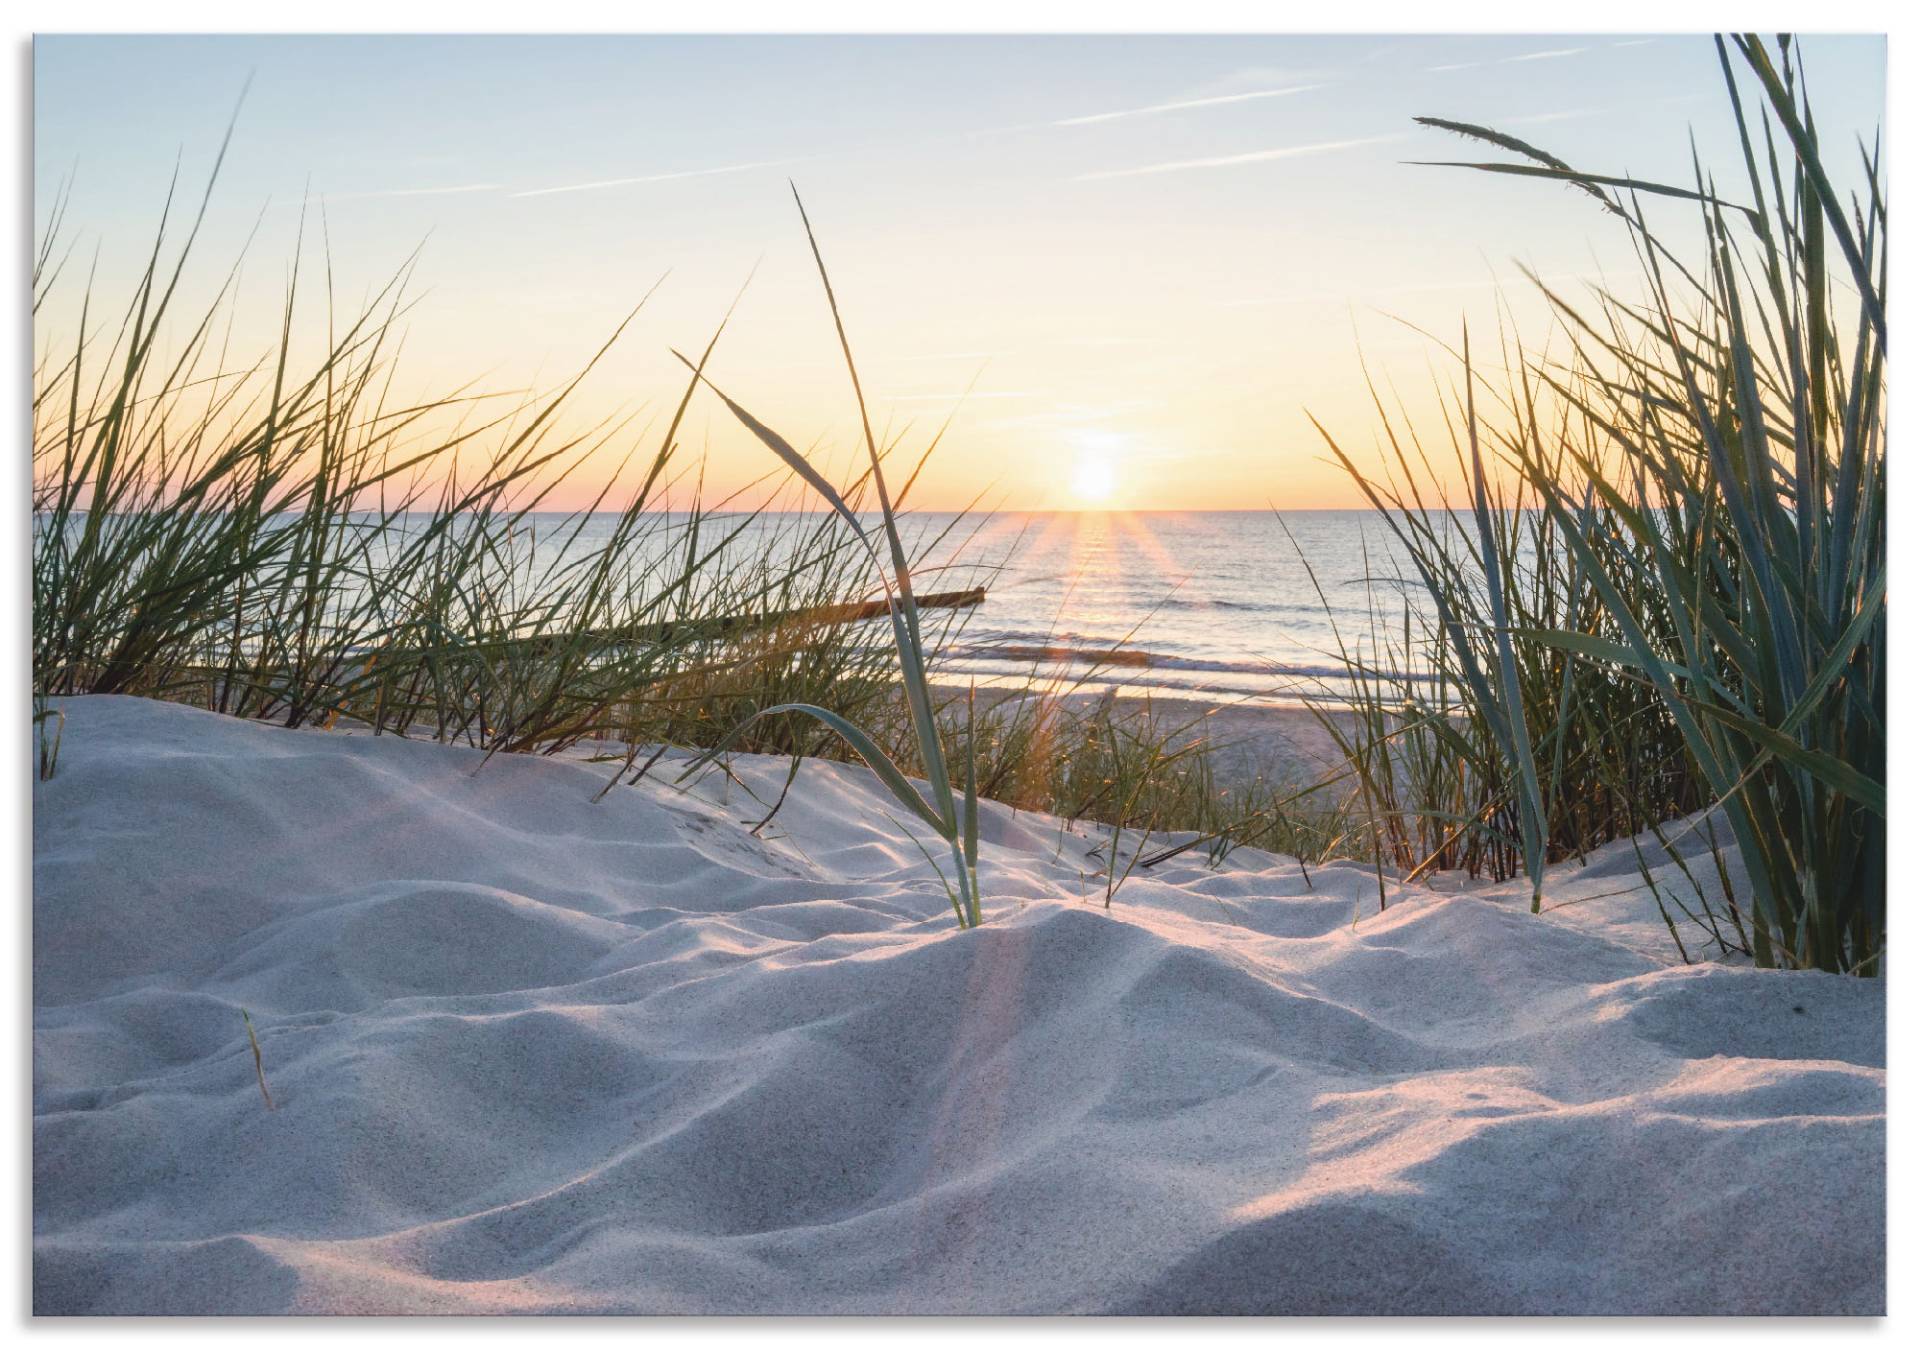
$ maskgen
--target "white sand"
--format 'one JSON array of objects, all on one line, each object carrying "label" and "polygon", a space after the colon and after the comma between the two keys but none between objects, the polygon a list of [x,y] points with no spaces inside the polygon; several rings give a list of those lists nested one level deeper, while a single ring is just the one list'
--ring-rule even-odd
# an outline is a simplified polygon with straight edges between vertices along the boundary
[{"label": "white sand", "polygon": [[[1184,859],[1129,882],[1108,913],[1075,865],[1088,843],[1040,818],[983,812],[988,927],[966,934],[862,771],[812,763],[765,838],[737,823],[758,813],[738,787],[681,795],[651,782],[592,803],[603,768],[497,757],[433,745],[268,728],[135,699],[72,701],[57,778],[34,789],[34,1300],[38,1312],[652,1312],[1879,1313],[1885,1304],[1883,989],[1878,981],[1678,964],[1623,848],[1553,878],[1552,902],[1619,893],[1533,918],[1513,888],[1390,889],[1386,914],[1365,868],[1321,867],[1243,852],[1218,873]],[[257,1024],[277,1111],[262,1104],[240,1011]],[[785,762],[740,760],[748,784],[776,784]]]},{"label": "white sand", "polygon": [[[1217,783],[1225,788],[1256,781],[1279,786],[1304,787],[1342,775],[1343,760],[1337,743],[1317,714],[1302,702],[1209,702],[1192,696],[1130,693],[1114,698],[1115,721],[1137,734],[1164,741],[1171,751],[1198,739],[1208,746]],[[978,692],[983,713],[1018,701],[1023,695],[1016,691],[982,689]],[[1059,695],[1060,701],[1079,713],[1089,710],[1102,700],[1101,693],[1074,691]]]}]

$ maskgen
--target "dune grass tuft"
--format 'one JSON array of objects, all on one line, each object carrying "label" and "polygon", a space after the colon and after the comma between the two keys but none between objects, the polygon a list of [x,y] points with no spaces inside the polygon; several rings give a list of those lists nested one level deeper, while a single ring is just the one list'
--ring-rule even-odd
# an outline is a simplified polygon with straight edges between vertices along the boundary
[{"label": "dune grass tuft", "polygon": [[[1426,124],[1524,157],[1464,167],[1568,182],[1592,196],[1627,229],[1643,270],[1639,295],[1594,288],[1583,302],[1539,283],[1569,351],[1553,359],[1510,348],[1499,388],[1459,348],[1452,456],[1472,495],[1465,513],[1426,499],[1446,463],[1380,409],[1392,453],[1379,474],[1366,474],[1329,435],[1327,442],[1407,548],[1435,614],[1404,645],[1430,652],[1438,680],[1408,693],[1404,712],[1368,706],[1376,722],[1353,756],[1370,785],[1445,746],[1460,770],[1454,782],[1428,778],[1391,814],[1428,821],[1422,844],[1485,837],[1499,866],[1515,858],[1538,890],[1541,865],[1711,806],[1692,827],[1728,833],[1753,891],[1744,914],[1726,885],[1684,915],[1723,949],[1746,950],[1759,965],[1878,974],[1885,940],[1885,347],[1886,209],[1878,148],[1859,147],[1860,188],[1843,204],[1814,129],[1794,42],[1742,36],[1718,43],[1725,89],[1745,156],[1747,204],[1703,176],[1680,186],[1578,171],[1550,153],[1491,129],[1435,118]],[[1691,268],[1649,221],[1646,197],[1693,206],[1705,261]],[[1492,486],[1482,445],[1489,441],[1509,486]],[[1476,390],[1497,400],[1497,425],[1477,413]]]},{"label": "dune grass tuft", "polygon": [[[644,297],[578,371],[547,394],[490,396],[466,388],[422,401],[398,399],[398,322],[407,309],[408,263],[356,313],[336,305],[328,266],[314,295],[297,248],[272,348],[247,358],[229,348],[239,264],[194,308],[191,259],[220,171],[217,160],[185,238],[175,245],[170,201],[131,293],[110,306],[90,281],[61,309],[63,208],[57,202],[34,262],[32,664],[36,692],[45,697],[118,693],[171,699],[287,726],[351,726],[511,752],[555,753],[596,741],[626,745],[631,769],[646,745],[713,743],[743,708],[813,698],[852,712],[887,700],[890,684],[875,626],[836,617],[872,596],[862,559],[815,516],[777,511],[793,489],[776,473],[744,490],[754,498],[703,499],[697,464],[685,464],[679,429],[699,381],[690,377],[662,432],[650,438],[627,417],[582,418],[571,405],[578,386],[644,311]],[[800,752],[808,748],[770,725],[747,740],[753,749]],[[49,772],[59,717],[35,703]],[[870,488],[872,469],[840,488],[857,508]],[[295,334],[319,326],[326,340],[309,354]],[[929,538],[905,566],[954,541]],[[556,511],[553,501],[585,492],[583,507]],[[61,332],[54,313],[77,315],[75,330]],[[693,500],[669,510],[669,492]]]}]

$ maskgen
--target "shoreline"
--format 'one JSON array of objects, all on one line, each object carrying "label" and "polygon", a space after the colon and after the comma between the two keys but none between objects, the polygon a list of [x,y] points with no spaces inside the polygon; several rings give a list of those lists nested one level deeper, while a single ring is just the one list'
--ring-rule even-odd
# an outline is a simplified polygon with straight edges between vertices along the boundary
[{"label": "shoreline", "polygon": [[[1206,752],[1222,787],[1254,785],[1305,786],[1336,771],[1343,762],[1336,743],[1314,710],[1304,705],[1219,699],[1198,695],[1132,694],[1115,690],[1111,707],[1120,723],[1145,724],[1153,737],[1203,738],[1208,742]],[[1083,689],[1052,693],[1041,690],[980,688],[977,693],[984,711],[1029,698],[1055,699],[1076,714],[1092,711],[1108,698],[1108,692]],[[936,691],[964,694],[966,688],[935,680]],[[1343,714],[1332,708],[1323,714],[1335,718]]]}]

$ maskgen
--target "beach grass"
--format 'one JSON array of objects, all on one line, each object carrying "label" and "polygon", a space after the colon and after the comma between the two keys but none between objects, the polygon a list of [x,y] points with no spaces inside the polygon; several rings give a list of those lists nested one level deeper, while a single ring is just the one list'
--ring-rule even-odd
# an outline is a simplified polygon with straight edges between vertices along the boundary
[{"label": "beach grass", "polygon": [[[970,725],[971,700],[926,678],[929,658],[962,628],[965,609],[921,610],[912,578],[937,573],[967,582],[994,570],[973,512],[906,542],[899,514],[939,436],[908,460],[902,487],[888,496],[883,470],[904,448],[869,432],[867,465],[831,491],[834,511],[781,510],[818,485],[790,468],[755,485],[759,493],[663,510],[667,489],[699,482],[678,435],[725,318],[708,341],[658,438],[644,442],[617,417],[579,427],[569,415],[574,390],[644,308],[631,313],[580,371],[538,400],[459,389],[439,399],[396,403],[398,320],[407,307],[408,268],[399,269],[361,310],[342,319],[328,285],[308,296],[296,264],[282,302],[277,346],[239,360],[226,339],[240,267],[232,266],[200,308],[185,311],[194,247],[220,172],[217,160],[182,241],[174,245],[169,202],[133,292],[110,306],[86,280],[76,333],[41,343],[34,376],[33,673],[41,774],[56,771],[63,697],[112,692],[167,699],[288,726],[348,727],[516,753],[622,746],[607,784],[638,779],[669,745],[803,756],[851,754],[832,729],[768,710],[808,704],[868,730],[871,744],[901,772],[936,781],[974,745],[977,790],[1072,818],[1132,827],[1213,828],[1226,821],[1228,788],[1211,789],[1193,736],[1147,729],[1058,687],[1034,688]],[[64,213],[56,201],[34,261],[36,303],[79,279],[60,265]],[[627,487],[601,480],[578,510],[547,510],[595,455],[640,470]],[[326,308],[328,342],[303,366],[297,334],[313,306]],[[842,528],[878,507],[886,557],[876,571],[871,541]],[[842,621],[836,613],[895,594],[886,623]],[[948,780],[957,830],[966,816],[963,772]]]},{"label": "beach grass", "polygon": [[[137,283],[107,324],[89,279],[67,345],[43,340],[34,380],[33,674],[47,772],[55,761],[59,713],[44,700],[94,692],[172,699],[292,727],[343,724],[512,752],[556,753],[585,742],[712,744],[740,706],[815,697],[849,709],[886,700],[890,683],[872,627],[837,617],[872,596],[873,580],[820,516],[768,511],[792,492],[776,475],[753,485],[754,500],[703,501],[678,436],[698,378],[689,379],[661,436],[644,442],[622,417],[581,423],[568,400],[644,306],[644,299],[582,368],[547,395],[494,399],[464,389],[427,402],[396,403],[398,320],[406,308],[407,268],[395,273],[363,309],[342,320],[329,285],[308,297],[297,257],[283,303],[278,346],[245,360],[227,348],[237,264],[200,309],[184,310],[190,259],[219,172],[217,161],[182,242],[173,244],[169,202]],[[62,281],[58,202],[35,260],[35,307]],[[577,510],[547,509],[565,488],[577,499],[587,461],[617,463]],[[303,365],[295,330],[324,307],[327,343]],[[748,748],[803,752],[770,726]],[[858,509],[874,476],[872,468],[839,490]],[[666,510],[669,488],[691,489],[691,504]]]},{"label": "beach grass", "polygon": [[[1677,186],[1578,171],[1548,152],[1492,129],[1435,118],[1427,124],[1522,157],[1464,167],[1575,184],[1626,227],[1642,265],[1642,290],[1567,296],[1540,282],[1568,350],[1549,359],[1508,344],[1496,384],[1460,344],[1448,448],[1424,447],[1378,403],[1392,452],[1379,472],[1365,472],[1330,435],[1326,441],[1404,544],[1434,611],[1404,642],[1436,657],[1437,683],[1408,690],[1403,713],[1367,703],[1369,734],[1351,756],[1371,798],[1387,798],[1386,816],[1488,837],[1499,869],[1539,878],[1542,865],[1710,806],[1696,827],[1724,829],[1753,889],[1745,912],[1722,885],[1716,915],[1704,886],[1688,919],[1760,965],[1877,974],[1885,936],[1885,204],[1878,148],[1857,147],[1863,187],[1842,203],[1813,125],[1793,43],[1742,36],[1718,43],[1725,89],[1746,158],[1748,205],[1705,178]],[[1694,204],[1704,262],[1691,268],[1647,219],[1647,196]],[[1385,764],[1432,762],[1439,743],[1462,768],[1456,783],[1423,776],[1403,799]],[[1471,485],[1470,509],[1456,513],[1421,491],[1440,482],[1449,461]],[[1478,412],[1476,391],[1496,402],[1491,423]],[[1507,487],[1490,486],[1489,462],[1504,470]]]},{"label": "beach grass", "polygon": [[[1627,230],[1643,266],[1641,291],[1543,292],[1559,320],[1553,353],[1528,352],[1505,325],[1491,353],[1442,341],[1458,379],[1440,394],[1443,435],[1367,377],[1387,449],[1373,468],[1321,433],[1391,531],[1412,572],[1375,574],[1369,631],[1335,634],[1338,677],[1310,704],[1343,762],[1311,781],[1225,780],[1202,718],[1142,716],[1085,696],[1102,672],[983,697],[940,682],[940,657],[966,613],[923,609],[920,578],[964,555],[983,573],[974,514],[930,534],[906,528],[907,499],[939,437],[913,455],[874,428],[818,239],[800,211],[860,416],[865,463],[839,484],[706,377],[731,310],[688,366],[662,435],[576,413],[576,389],[645,311],[646,296],[574,375],[543,395],[395,397],[399,322],[410,303],[411,258],[354,312],[292,266],[275,347],[240,360],[228,348],[237,264],[198,309],[186,309],[188,264],[219,175],[219,158],[177,246],[170,199],[134,291],[110,308],[86,280],[77,334],[38,345],[34,378],[33,668],[41,776],[58,767],[61,696],[126,692],[294,726],[349,726],[521,754],[587,749],[631,783],[680,745],[706,763],[728,750],[862,760],[951,856],[939,870],[962,927],[979,923],[977,797],[1112,829],[1090,859],[1111,897],[1126,878],[1198,849],[1220,864],[1239,846],[1368,861],[1381,883],[1451,871],[1525,883],[1538,910],[1545,868],[1641,834],[1677,860],[1679,828],[1706,834],[1716,864],[1683,895],[1661,895],[1682,956],[1744,954],[1761,964],[1878,973],[1885,925],[1885,200],[1878,148],[1858,147],[1863,189],[1843,202],[1814,128],[1793,46],[1742,36],[1720,46],[1725,89],[1746,156],[1740,192],[1589,173],[1499,130],[1436,117],[1425,124],[1514,157],[1467,167],[1575,186]],[[745,495],[707,502],[679,433],[703,384],[775,455],[778,467]],[[64,196],[55,201],[33,260],[34,313],[69,275]],[[1698,212],[1693,240],[1649,223],[1647,199]],[[322,306],[326,341],[307,359],[294,337]],[[578,510],[547,509],[610,460]],[[1739,900],[1725,861],[1737,855],[1754,894]],[[884,622],[834,617],[879,597]],[[801,493],[828,510],[771,511]]]}]

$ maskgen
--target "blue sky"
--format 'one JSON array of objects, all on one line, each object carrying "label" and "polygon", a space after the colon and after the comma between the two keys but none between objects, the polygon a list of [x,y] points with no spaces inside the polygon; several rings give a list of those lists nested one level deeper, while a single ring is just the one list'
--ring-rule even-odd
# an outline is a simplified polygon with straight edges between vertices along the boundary
[{"label": "blue sky", "polygon": [[[1532,140],[1580,166],[1686,180],[1691,127],[1708,170],[1735,181],[1732,132],[1711,40],[1700,36],[765,38],[40,37],[34,47],[36,221],[59,181],[73,174],[72,236],[100,249],[99,288],[123,285],[141,259],[177,156],[196,193],[243,83],[253,79],[194,274],[209,294],[255,226],[239,331],[265,333],[281,292],[304,197],[323,203],[337,295],[356,298],[424,243],[406,360],[422,391],[483,375],[497,388],[548,384],[584,360],[647,289],[666,278],[607,367],[580,394],[597,412],[654,407],[678,393],[669,346],[701,343],[751,269],[760,268],[714,369],[726,388],[797,442],[848,448],[853,414],[786,182],[797,182],[816,221],[877,406],[898,421],[935,419],[976,380],[928,484],[928,504],[952,504],[984,488],[1016,505],[1066,505],[1094,459],[1120,505],[1346,505],[1351,493],[1320,456],[1303,409],[1370,445],[1358,349],[1390,377],[1423,386],[1432,348],[1389,314],[1441,330],[1494,323],[1493,279],[1514,280],[1516,257],[1553,276],[1625,275],[1631,260],[1617,226],[1565,188],[1408,165],[1407,160],[1485,156],[1409,120],[1418,113],[1486,123]],[[1829,141],[1871,131],[1883,117],[1885,42],[1830,37],[1806,41],[1813,103]],[[765,455],[703,405],[694,430],[723,486],[759,471]],[[37,341],[74,317],[57,303],[44,313]]]}]

